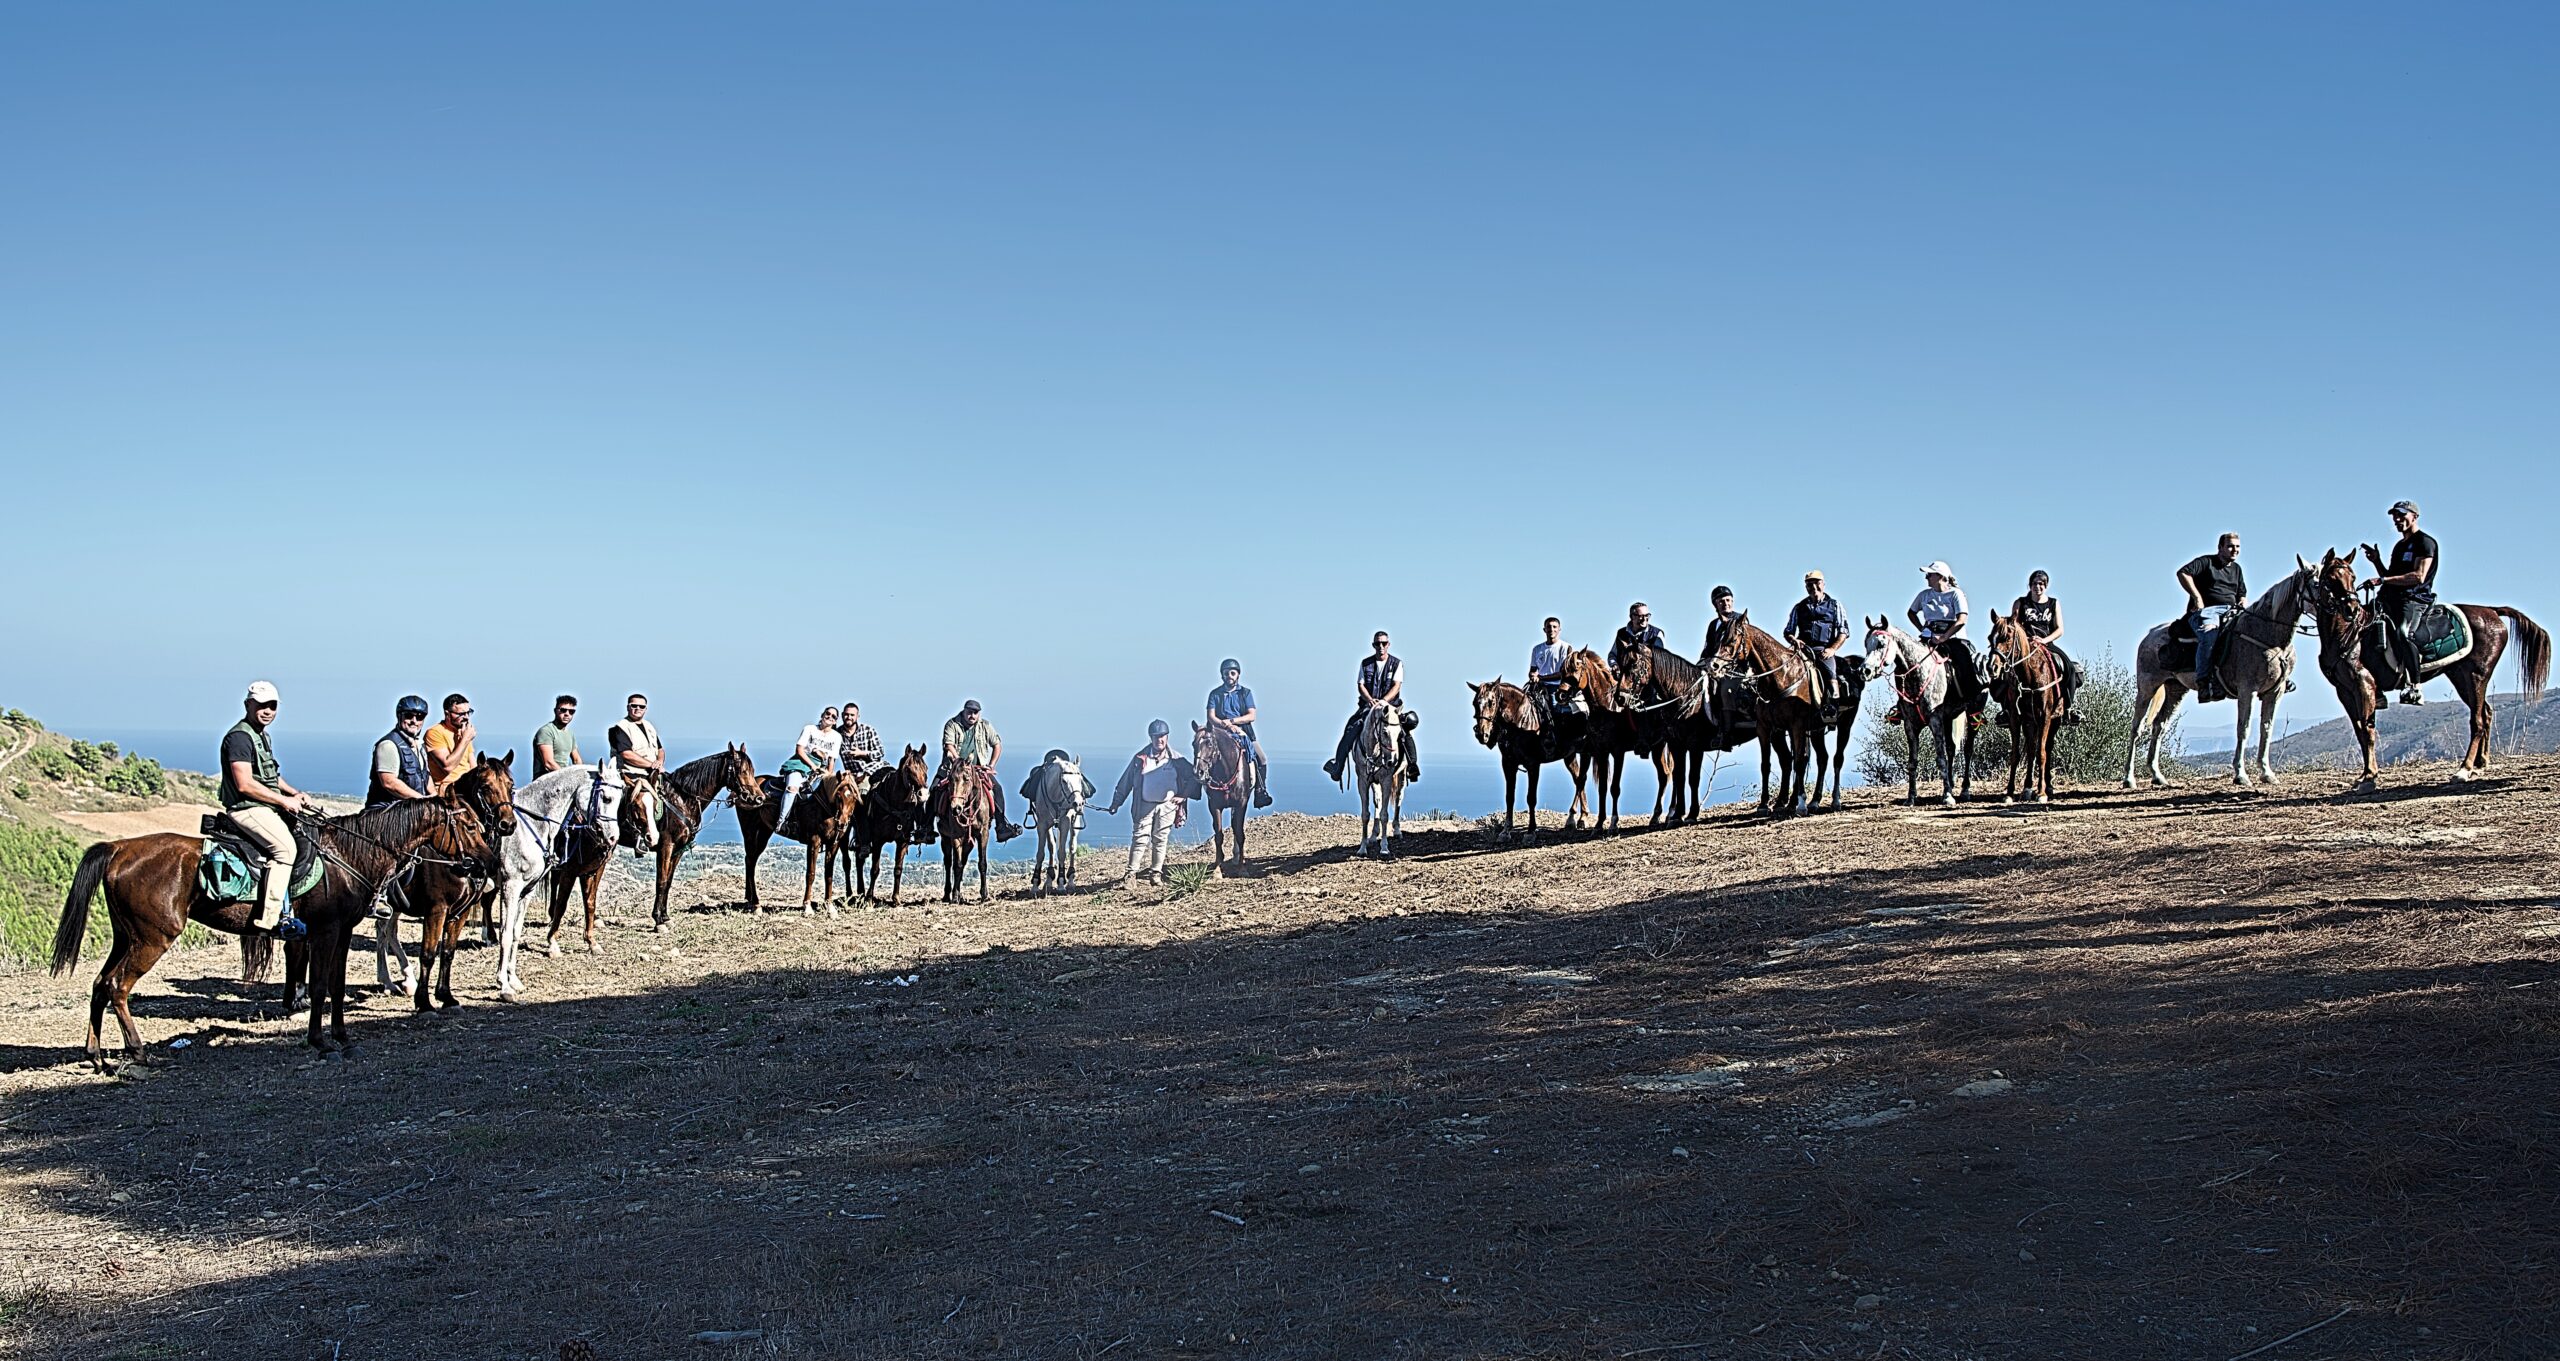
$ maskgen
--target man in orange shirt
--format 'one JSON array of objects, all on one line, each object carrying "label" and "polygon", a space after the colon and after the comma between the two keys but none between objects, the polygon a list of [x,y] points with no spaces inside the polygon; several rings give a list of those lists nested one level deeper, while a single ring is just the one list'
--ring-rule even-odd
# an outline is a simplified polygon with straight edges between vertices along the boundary
[{"label": "man in orange shirt", "polygon": [[430,794],[443,794],[455,779],[472,768],[476,760],[476,729],[471,720],[474,711],[470,701],[462,694],[452,693],[443,698],[443,721],[427,730],[423,743],[432,783]]}]

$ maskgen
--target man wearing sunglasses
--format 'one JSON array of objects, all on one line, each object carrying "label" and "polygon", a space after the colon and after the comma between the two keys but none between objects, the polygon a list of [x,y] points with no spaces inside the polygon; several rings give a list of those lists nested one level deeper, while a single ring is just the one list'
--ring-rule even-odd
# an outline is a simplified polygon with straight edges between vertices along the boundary
[{"label": "man wearing sunglasses", "polygon": [[1410,735],[1418,723],[1418,715],[1405,710],[1401,703],[1401,661],[1390,652],[1390,635],[1382,629],[1373,636],[1373,653],[1361,661],[1356,680],[1357,704],[1340,737],[1335,754],[1323,767],[1328,777],[1339,781],[1367,711],[1376,708],[1389,708],[1408,733],[1405,745],[1408,785],[1419,781],[1418,753]]},{"label": "man wearing sunglasses", "polygon": [[366,803],[367,810],[403,801],[428,798],[433,783],[422,738],[429,710],[425,698],[413,694],[402,697],[395,707],[395,726],[374,745]]},{"label": "man wearing sunglasses", "polygon": [[268,857],[252,928],[269,931],[289,941],[307,936],[307,927],[289,912],[287,894],[299,852],[285,816],[308,810],[309,798],[282,779],[267,733],[279,710],[279,693],[272,683],[262,680],[251,683],[244,700],[244,718],[225,733],[220,746],[221,801],[229,821]]},{"label": "man wearing sunglasses", "polygon": [[426,733],[424,740],[432,783],[430,793],[442,794],[463,774],[470,770],[476,761],[476,729],[472,721],[474,710],[469,700],[459,692],[444,697],[442,721]]},{"label": "man wearing sunglasses", "polygon": [[551,721],[540,727],[533,738],[532,749],[536,777],[583,763],[572,728],[578,706],[576,696],[564,694],[556,697]]}]

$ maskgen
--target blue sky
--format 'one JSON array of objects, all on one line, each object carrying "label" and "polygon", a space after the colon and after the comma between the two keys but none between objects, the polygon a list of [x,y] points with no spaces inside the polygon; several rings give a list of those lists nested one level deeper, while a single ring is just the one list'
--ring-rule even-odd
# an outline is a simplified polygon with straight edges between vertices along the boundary
[{"label": "blue sky", "polygon": [[[1110,738],[1195,709],[1221,655],[1241,655],[1281,748],[1325,745],[1372,627],[1393,629],[1433,748],[1462,746],[1463,680],[1517,673],[1545,613],[1597,644],[1638,596],[1689,646],[1717,581],[1769,613],[1819,564],[1852,609],[1901,611],[1926,559],[1949,558],[1983,609],[2047,566],[2083,650],[2130,646],[2178,603],[2170,572],[2233,526],[2258,584],[2300,552],[2389,534],[2382,506],[2412,495],[2445,545],[2447,592],[2560,618],[2543,552],[2556,498],[2560,16],[2548,6],[1167,5],[15,7],[0,25],[0,443],[12,574],[0,700],[78,729],[220,727],[252,675],[284,686],[290,723],[372,730],[400,691],[471,691],[488,728],[530,731],[552,691],[651,691],[670,731],[769,738],[850,693],[893,739],[921,740],[967,694],[986,699],[1017,746]],[[2286,705],[2298,724],[2336,712],[2315,686]]]}]

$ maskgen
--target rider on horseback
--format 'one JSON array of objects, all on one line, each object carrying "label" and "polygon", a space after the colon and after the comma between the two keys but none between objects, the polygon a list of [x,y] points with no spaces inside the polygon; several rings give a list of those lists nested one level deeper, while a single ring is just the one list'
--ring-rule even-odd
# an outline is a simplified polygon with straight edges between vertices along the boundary
[{"label": "rider on horseback", "polygon": [[[2401,701],[2412,706],[2424,703],[2419,687],[2423,665],[2413,634],[2436,598],[2432,588],[2440,559],[2436,538],[2418,528],[2419,508],[2415,502],[2406,499],[2396,502],[2388,512],[2400,535],[2392,550],[2388,573],[2364,580],[2358,589],[2376,590],[2375,611],[2390,621],[2385,636],[2405,687]],[[2383,568],[2378,556],[2374,557],[2377,573]]]},{"label": "rider on horseback", "polygon": [[1700,659],[1702,664],[1716,655],[1720,649],[1724,638],[1740,615],[1734,604],[1734,592],[1730,586],[1718,585],[1712,590],[1710,600],[1713,613],[1706,627]]},{"label": "rider on horseback", "polygon": [[2082,718],[2075,710],[2075,702],[2082,678],[2080,665],[2056,644],[2065,627],[2059,600],[2049,594],[2050,576],[2044,569],[2037,569],[2029,576],[2027,593],[2013,601],[2013,614],[2029,637],[2040,640],[2061,670],[2060,695],[2063,711],[2060,721],[2066,725],[2078,725]]},{"label": "rider on horseback", "polygon": [[1241,666],[1235,658],[1227,658],[1220,663],[1221,684],[1210,691],[1206,701],[1206,718],[1211,725],[1234,734],[1242,743],[1253,764],[1255,775],[1253,807],[1270,807],[1273,801],[1268,790],[1269,777],[1267,760],[1259,747],[1254,726],[1256,707],[1253,691],[1241,684]]},{"label": "rider on horseback", "polygon": [[1529,660],[1527,691],[1539,710],[1543,728],[1551,733],[1557,704],[1570,680],[1572,646],[1562,640],[1560,619],[1550,615],[1542,622],[1543,640],[1533,647]]},{"label": "rider on horseback", "polygon": [[1373,709],[1388,709],[1407,732],[1405,747],[1408,785],[1419,781],[1418,755],[1409,734],[1418,723],[1418,715],[1404,709],[1401,703],[1401,661],[1390,653],[1390,635],[1382,629],[1373,636],[1373,654],[1361,660],[1356,685],[1358,700],[1354,712],[1345,725],[1334,755],[1323,767],[1328,777],[1338,781],[1367,713]]},{"label": "rider on horseback", "polygon": [[1987,693],[1979,672],[1978,659],[1969,641],[1963,635],[1969,620],[1969,604],[1951,567],[1942,560],[1932,562],[1922,569],[1927,585],[1916,595],[1906,614],[1913,626],[1951,668],[1964,694],[1967,712],[1978,721],[1987,703]]},{"label": "rider on horseback", "polygon": [[1002,751],[1002,739],[990,721],[983,720],[981,703],[972,697],[944,726],[941,737],[941,767],[936,776],[937,785],[951,779],[960,765],[974,765],[986,771],[995,811],[995,832],[998,842],[1019,836],[1023,829],[1008,818],[1003,785],[992,775]]},{"label": "rider on horseback", "polygon": [[1664,636],[1659,628],[1652,624],[1649,607],[1641,600],[1630,605],[1628,623],[1616,631],[1608,659],[1613,669],[1624,671],[1628,657],[1638,648],[1644,646],[1665,647]]},{"label": "rider on horseback", "polygon": [[1803,579],[1807,595],[1792,608],[1782,636],[1819,668],[1824,678],[1821,720],[1825,725],[1838,721],[1840,687],[1838,654],[1848,641],[1844,618],[1836,600],[1827,594],[1824,574],[1817,569],[1808,571]]},{"label": "rider on horseback", "polygon": [[426,753],[420,741],[428,713],[427,700],[414,694],[401,697],[395,708],[395,726],[375,743],[365,806],[368,810],[397,802],[431,797]]},{"label": "rider on horseback", "polygon": [[785,793],[775,824],[777,835],[789,836],[789,818],[802,788],[813,778],[822,778],[836,766],[842,740],[838,727],[838,709],[827,705],[814,723],[804,726],[796,738],[793,754],[781,764],[780,771],[785,781]]},{"label": "rider on horseback", "polygon": [[230,823],[267,856],[257,909],[249,926],[289,940],[305,937],[307,927],[290,911],[287,895],[297,861],[297,845],[284,815],[305,813],[311,807],[308,797],[282,779],[267,733],[281,704],[275,685],[260,679],[249,686],[244,701],[244,718],[225,733],[220,745],[221,801]]},{"label": "rider on horseback", "polygon": [[2196,557],[2178,571],[2178,580],[2189,601],[2187,620],[2196,642],[2195,689],[2200,702],[2223,697],[2221,688],[2214,675],[2217,645],[2222,628],[2247,605],[2248,594],[2239,557],[2241,541],[2236,531],[2221,534],[2215,554]]},{"label": "rider on horseback", "polygon": [[885,754],[881,738],[876,729],[860,721],[858,703],[847,700],[841,707],[839,762],[843,771],[867,792],[872,778],[885,764]]}]

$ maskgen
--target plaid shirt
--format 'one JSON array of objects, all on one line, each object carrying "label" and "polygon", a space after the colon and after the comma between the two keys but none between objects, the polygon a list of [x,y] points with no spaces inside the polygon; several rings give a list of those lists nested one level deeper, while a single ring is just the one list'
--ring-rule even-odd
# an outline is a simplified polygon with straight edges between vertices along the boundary
[{"label": "plaid shirt", "polygon": [[874,727],[857,721],[850,726],[842,729],[842,745],[840,756],[843,768],[850,772],[861,773],[885,763],[881,738]]}]

